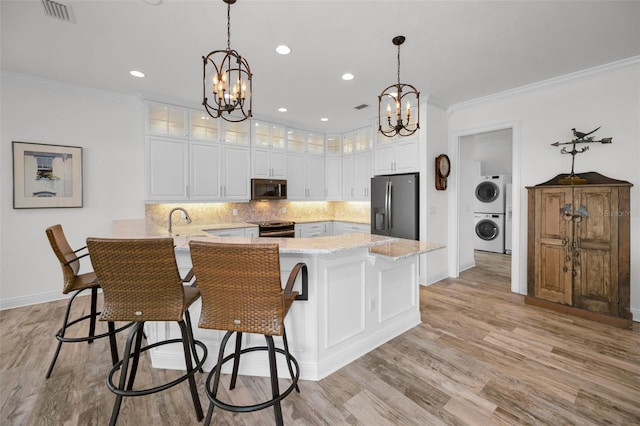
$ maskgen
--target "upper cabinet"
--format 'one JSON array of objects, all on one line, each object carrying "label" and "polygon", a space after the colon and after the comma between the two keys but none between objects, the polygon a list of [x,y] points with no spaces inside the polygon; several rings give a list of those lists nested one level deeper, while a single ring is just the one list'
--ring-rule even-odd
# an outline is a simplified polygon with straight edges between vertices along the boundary
[{"label": "upper cabinet", "polygon": [[203,111],[153,102],[146,102],[146,115],[147,119],[146,128],[147,134],[145,142],[146,199],[150,201],[174,201],[197,200],[203,201],[228,200],[250,200],[250,122],[230,123],[210,117]]},{"label": "upper cabinet", "polygon": [[188,137],[188,117],[186,108],[170,105],[151,102],[146,102],[146,134],[182,138]]},{"label": "upper cabinet", "polygon": [[286,127],[281,125],[255,120],[252,121],[253,140],[252,155],[252,169],[251,176],[255,178],[264,178],[285,179],[287,175],[286,164],[286,148],[287,134]]},{"label": "upper cabinet", "polygon": [[398,137],[388,138],[378,133],[374,147],[373,153],[374,175],[415,172],[419,171],[419,151],[418,138],[417,134],[406,137]]},{"label": "upper cabinet", "polygon": [[170,201],[180,201],[189,199],[189,142],[184,139],[148,136],[145,141],[145,190],[147,200]]},{"label": "upper cabinet", "polygon": [[373,140],[372,126],[368,126],[363,128],[342,134],[342,154],[351,154],[356,152],[367,151],[372,148]]}]

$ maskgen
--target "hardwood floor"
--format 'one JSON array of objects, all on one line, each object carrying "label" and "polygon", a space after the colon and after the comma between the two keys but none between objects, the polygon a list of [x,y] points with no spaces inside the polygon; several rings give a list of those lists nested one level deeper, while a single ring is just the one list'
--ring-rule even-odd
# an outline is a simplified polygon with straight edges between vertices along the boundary
[{"label": "hardwood floor", "polygon": [[[286,425],[437,425],[606,424],[625,425],[640,424],[640,325],[634,323],[634,330],[625,330],[524,305],[522,296],[509,292],[509,256],[476,252],[477,266],[465,272],[458,279],[448,279],[421,289],[422,324],[373,351],[319,382],[302,381],[300,394],[293,393],[282,402]],[[50,380],[44,377],[55,347],[54,333],[64,312],[65,300],[0,312],[1,339],[0,360],[0,423],[4,425],[107,425],[115,397],[103,384],[111,363],[107,342],[103,340],[91,344],[65,344]],[[139,398],[124,398],[118,425],[197,425],[187,383],[164,392]],[[246,414],[233,414],[216,410],[213,425],[274,425],[272,409]],[[268,382],[264,378],[241,377],[235,390],[226,395],[237,404],[270,394]],[[137,379],[140,386],[176,376],[174,371],[153,370],[144,362]],[[206,411],[208,404],[204,391],[205,375],[199,375],[200,398]],[[83,298],[82,310],[88,310],[88,298]]]}]

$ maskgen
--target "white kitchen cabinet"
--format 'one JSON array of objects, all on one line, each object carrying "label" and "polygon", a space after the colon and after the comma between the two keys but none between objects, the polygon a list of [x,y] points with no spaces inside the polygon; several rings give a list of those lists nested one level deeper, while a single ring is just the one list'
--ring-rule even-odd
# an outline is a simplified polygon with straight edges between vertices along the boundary
[{"label": "white kitchen cabinet", "polygon": [[188,109],[183,107],[178,106],[147,101],[145,104],[146,108],[146,120],[145,133],[149,135],[167,136],[169,137],[184,138],[188,137]]},{"label": "white kitchen cabinet", "polygon": [[287,153],[283,150],[268,148],[252,148],[252,177],[257,178],[286,179],[287,177]]},{"label": "white kitchen cabinet", "polygon": [[222,184],[223,191],[222,194],[222,199],[227,200],[249,201],[250,197],[250,152],[248,147],[230,146],[223,146],[222,161],[219,167],[223,175]]},{"label": "white kitchen cabinet", "polygon": [[372,175],[372,160],[371,151],[364,151],[353,154],[343,156],[342,161],[342,199],[346,201],[366,201],[370,199],[370,179]]},{"label": "white kitchen cabinet", "polygon": [[339,134],[330,134],[326,135],[325,142],[325,152],[327,156],[334,155],[342,155],[342,136]]},{"label": "white kitchen cabinet", "polygon": [[220,168],[223,146],[219,144],[205,142],[193,141],[190,144],[190,179],[189,198],[192,200],[213,200],[222,198],[223,192],[223,186],[222,182],[223,178]]},{"label": "white kitchen cabinet", "polygon": [[219,237],[245,237],[245,228],[231,228],[227,229],[205,230],[208,234]]},{"label": "white kitchen cabinet", "polygon": [[311,223],[295,224],[295,236],[298,238],[310,238],[331,235],[331,232],[328,230],[330,222],[313,222]]},{"label": "white kitchen cabinet", "polygon": [[232,200],[250,200],[250,193],[249,162],[250,162],[249,147],[226,146],[222,144],[168,138],[146,137],[147,200],[156,201],[176,201],[195,200],[199,201]]},{"label": "white kitchen cabinet", "polygon": [[259,230],[257,226],[256,227],[252,227],[244,228],[244,236],[248,238],[258,238],[259,236]]},{"label": "white kitchen cabinet", "polygon": [[418,139],[415,135],[408,137],[401,137],[387,138],[379,134],[373,151],[374,175],[415,172],[419,171],[419,152]]},{"label": "white kitchen cabinet", "polygon": [[227,122],[221,119],[215,119],[211,117],[203,110],[189,109],[189,120],[190,126],[189,139],[214,142],[240,146],[249,146],[251,137],[250,133],[251,129],[250,121],[234,122]]},{"label": "white kitchen cabinet", "polygon": [[358,233],[363,233],[370,234],[370,225],[368,224],[353,223],[349,222],[343,222],[337,221],[333,223],[333,235],[339,235],[357,232]]},{"label": "white kitchen cabinet", "polygon": [[254,120],[253,125],[253,138],[251,177],[258,178],[286,179],[287,175],[286,164],[286,129],[284,126],[266,122]]},{"label": "white kitchen cabinet", "polygon": [[341,200],[342,198],[342,156],[325,156],[325,199],[330,201]]},{"label": "white kitchen cabinet", "polygon": [[283,150],[286,149],[286,127],[282,125],[256,120],[253,120],[252,123],[253,135],[252,139],[254,147],[271,148],[279,149]]},{"label": "white kitchen cabinet", "polygon": [[[146,136],[145,144],[146,199],[152,201],[177,201],[194,200],[203,201],[232,200],[250,200],[250,122],[229,123],[211,117],[203,111],[154,102],[146,102]],[[176,137],[161,137],[155,135],[167,135]]]},{"label": "white kitchen cabinet", "polygon": [[187,140],[183,139],[150,136],[145,139],[145,166],[146,174],[145,178],[146,196],[147,200],[172,201],[181,201],[189,199],[189,144]]},{"label": "white kitchen cabinet", "polygon": [[288,173],[287,180],[287,198],[291,200],[324,200],[324,156],[291,153],[287,153],[287,169]]}]

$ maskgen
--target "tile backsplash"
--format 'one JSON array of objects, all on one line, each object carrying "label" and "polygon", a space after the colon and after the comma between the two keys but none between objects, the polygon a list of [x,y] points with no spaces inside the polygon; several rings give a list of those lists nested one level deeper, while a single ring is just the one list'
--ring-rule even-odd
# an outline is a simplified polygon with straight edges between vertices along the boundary
[{"label": "tile backsplash", "polygon": [[[333,220],[364,223],[370,223],[370,202],[338,202],[328,201],[306,202],[272,201],[253,201],[241,203],[191,203],[169,204],[146,204],[145,209],[145,218],[162,227],[168,226],[168,213],[175,207],[185,207],[194,224],[212,224],[257,221],[286,220],[297,222]],[[176,211],[173,221],[177,223],[179,213]]]}]

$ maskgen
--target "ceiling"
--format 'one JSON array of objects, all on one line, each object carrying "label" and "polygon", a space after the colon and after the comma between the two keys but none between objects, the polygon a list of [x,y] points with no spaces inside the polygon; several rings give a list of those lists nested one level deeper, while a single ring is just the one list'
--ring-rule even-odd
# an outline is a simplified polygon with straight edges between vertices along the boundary
[{"label": "ceiling", "polygon": [[[397,79],[396,48],[390,40],[399,33],[407,38],[401,49],[401,81],[414,85],[429,102],[445,108],[461,102],[627,58],[640,55],[640,1],[487,1],[251,0],[238,0],[231,8],[231,47],[247,58],[254,76],[253,109],[256,118],[270,119],[311,130],[338,132],[365,126],[377,115],[377,95]],[[198,107],[202,99],[202,56],[226,46],[226,4],[221,0],[108,0],[59,0],[72,8],[73,24],[47,16],[40,0],[1,0],[1,66],[6,70],[89,87]],[[275,46],[287,43],[293,51],[288,57],[276,54]],[[128,75],[131,69],[143,70],[147,78],[137,79]],[[343,81],[340,76],[347,71],[356,75],[352,81]],[[363,104],[370,106],[359,111],[353,107]],[[286,113],[278,113],[279,106],[288,108]]]}]

